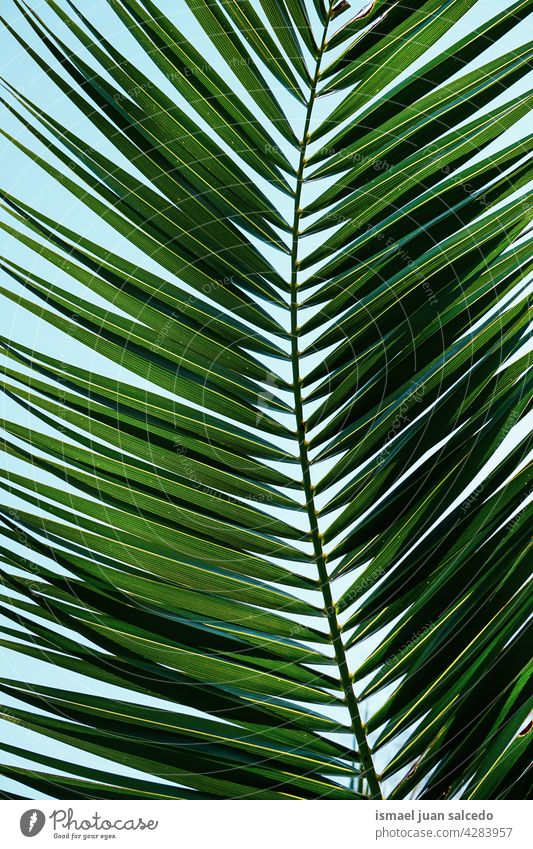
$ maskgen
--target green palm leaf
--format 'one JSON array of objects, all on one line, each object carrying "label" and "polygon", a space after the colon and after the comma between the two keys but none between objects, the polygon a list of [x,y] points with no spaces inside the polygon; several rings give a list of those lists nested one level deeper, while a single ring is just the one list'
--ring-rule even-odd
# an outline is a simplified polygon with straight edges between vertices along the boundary
[{"label": "green palm leaf", "polygon": [[[2,77],[4,148],[50,188],[50,196],[2,186],[2,301],[39,332],[33,343],[18,328],[1,336],[3,489],[0,505],[0,646],[20,659],[19,674],[0,677],[0,718],[13,725],[0,753],[5,797],[206,799],[517,798],[524,794],[529,751],[528,594],[529,395],[527,290],[532,266],[528,190],[532,137],[521,130],[532,96],[522,91],[533,48],[506,38],[533,10],[532,0],[522,0],[465,35],[464,19],[475,0],[376,1],[354,15],[348,4],[315,0],[186,0],[179,15],[166,14],[154,0],[105,0],[102,21],[75,0],[47,0],[39,6],[13,0],[5,37],[26,55],[72,120],[39,92]],[[32,741],[55,740],[53,757]]]}]

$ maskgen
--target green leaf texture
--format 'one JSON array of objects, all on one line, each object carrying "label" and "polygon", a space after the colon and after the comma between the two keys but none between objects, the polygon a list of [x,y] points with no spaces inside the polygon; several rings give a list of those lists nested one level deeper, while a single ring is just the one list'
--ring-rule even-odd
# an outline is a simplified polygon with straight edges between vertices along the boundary
[{"label": "green leaf texture", "polygon": [[532,268],[529,189],[532,137],[523,126],[532,101],[525,87],[533,49],[524,39],[533,2],[521,0],[474,28],[468,21],[476,0],[376,1],[363,9],[329,0],[182,0],[172,12],[156,0],[105,0],[91,9],[77,0],[9,0],[2,25],[11,50],[22,51],[40,85],[18,85],[8,63],[2,81],[2,143],[33,182],[3,178],[0,190],[2,246],[0,292],[6,314],[17,314],[1,335],[2,408],[0,526],[0,645],[11,660],[0,680],[0,720],[11,725],[0,748],[0,770],[9,798],[293,799],[469,799],[522,798],[530,759],[529,581],[530,407],[528,286]]}]

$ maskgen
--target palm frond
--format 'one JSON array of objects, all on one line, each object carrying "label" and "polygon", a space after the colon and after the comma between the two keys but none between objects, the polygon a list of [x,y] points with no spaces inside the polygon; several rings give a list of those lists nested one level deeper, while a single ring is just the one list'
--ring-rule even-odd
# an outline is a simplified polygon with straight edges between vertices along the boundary
[{"label": "palm frond", "polygon": [[[505,38],[532,12],[532,0],[519,0],[477,28],[465,23],[475,0],[429,0],[420,4],[379,0],[358,12],[332,0],[185,0],[172,16],[152,0],[104,0],[101,17],[75,0],[13,1],[5,36],[39,72],[54,99],[2,77],[5,149],[51,190],[49,195],[4,184],[1,194],[3,304],[40,328],[34,344],[18,329],[2,334],[2,451],[0,645],[20,658],[20,674],[0,678],[1,717],[18,732],[1,746],[5,796],[40,794],[61,798],[252,799],[513,798],[525,792],[529,736],[528,624],[529,366],[528,282],[532,268],[528,187],[532,136],[521,130],[532,100],[523,90],[533,45]],[[55,740],[53,757],[31,741]],[[47,672],[46,686],[24,670]]]}]

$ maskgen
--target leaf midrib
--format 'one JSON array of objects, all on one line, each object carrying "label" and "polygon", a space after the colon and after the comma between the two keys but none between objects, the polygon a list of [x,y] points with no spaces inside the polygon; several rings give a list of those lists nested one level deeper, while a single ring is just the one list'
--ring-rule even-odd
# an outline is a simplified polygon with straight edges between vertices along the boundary
[{"label": "leaf midrib", "polygon": [[328,12],[316,61],[315,71],[308,98],[296,180],[292,235],[290,294],[290,333],[294,404],[299,455],[313,550],[319,578],[319,586],[324,602],[324,614],[328,623],[330,638],[334,651],[345,701],[350,715],[352,729],[356,739],[362,767],[362,774],[366,778],[372,799],[382,799],[382,793],[353,687],[332,594],[315,506],[308,451],[307,433],[301,387],[298,317],[299,313],[298,294],[298,257],[300,238],[299,230],[301,213],[300,202],[305,179],[306,157],[312,115],[322,60],[326,45],[328,28],[336,0],[330,0]]}]

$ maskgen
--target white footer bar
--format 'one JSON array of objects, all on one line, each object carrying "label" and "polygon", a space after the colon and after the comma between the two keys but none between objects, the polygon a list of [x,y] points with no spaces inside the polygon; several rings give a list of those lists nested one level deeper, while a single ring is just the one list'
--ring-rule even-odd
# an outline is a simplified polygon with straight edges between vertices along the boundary
[{"label": "white footer bar", "polygon": [[321,801],[296,803],[271,801],[185,802],[165,801],[37,801],[0,801],[0,845],[9,849],[21,847],[36,849],[73,845],[102,847],[162,849],[169,847],[228,849],[333,849],[368,849],[372,847],[379,849],[445,849],[454,847],[520,849],[533,846],[531,803],[518,801],[459,802],[335,802]]}]

